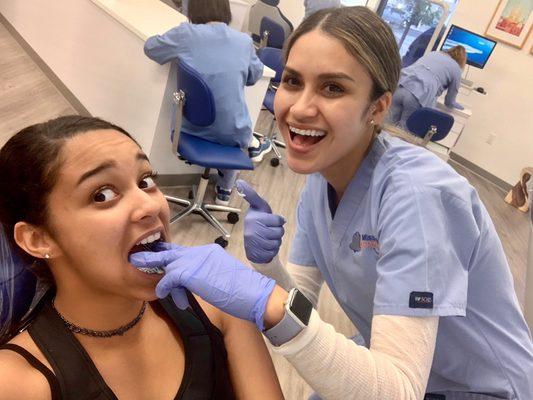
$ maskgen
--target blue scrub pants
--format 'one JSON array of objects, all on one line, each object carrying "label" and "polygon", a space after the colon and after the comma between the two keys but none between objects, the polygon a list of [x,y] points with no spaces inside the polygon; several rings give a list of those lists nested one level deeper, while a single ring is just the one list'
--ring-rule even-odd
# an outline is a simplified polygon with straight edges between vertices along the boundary
[{"label": "blue scrub pants", "polygon": [[225,170],[219,169],[217,178],[216,182],[216,186],[218,186],[223,189],[227,191],[231,191],[233,187],[238,176],[239,171],[237,170]]},{"label": "blue scrub pants", "polygon": [[393,95],[392,101],[387,120],[388,123],[399,126],[403,129],[406,129],[406,121],[413,112],[422,107],[419,101],[412,93],[400,85]]}]

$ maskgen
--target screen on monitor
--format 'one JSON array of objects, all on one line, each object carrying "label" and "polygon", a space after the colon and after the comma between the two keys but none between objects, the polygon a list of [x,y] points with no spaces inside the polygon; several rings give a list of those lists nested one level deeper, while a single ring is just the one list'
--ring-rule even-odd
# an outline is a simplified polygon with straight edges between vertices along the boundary
[{"label": "screen on monitor", "polygon": [[441,47],[441,50],[446,50],[457,45],[461,45],[466,48],[467,56],[467,64],[479,68],[483,68],[490,56],[496,44],[496,42],[452,24]]}]

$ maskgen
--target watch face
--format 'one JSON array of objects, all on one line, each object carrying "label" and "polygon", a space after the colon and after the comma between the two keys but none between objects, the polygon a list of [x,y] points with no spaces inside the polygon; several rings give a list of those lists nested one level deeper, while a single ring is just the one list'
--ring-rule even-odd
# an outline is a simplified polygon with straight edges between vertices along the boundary
[{"label": "watch face", "polygon": [[312,310],[312,303],[298,290],[296,290],[290,306],[291,312],[298,317],[298,318],[303,324],[307,326],[309,322],[310,317]]}]

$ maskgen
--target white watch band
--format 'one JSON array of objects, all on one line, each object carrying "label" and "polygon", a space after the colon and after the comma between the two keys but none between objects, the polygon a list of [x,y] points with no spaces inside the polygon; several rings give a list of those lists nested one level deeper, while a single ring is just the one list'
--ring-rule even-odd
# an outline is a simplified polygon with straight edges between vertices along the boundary
[{"label": "white watch band", "polygon": [[[274,346],[279,346],[291,340],[303,330],[306,325],[292,312],[290,308],[292,303],[292,300],[296,293],[299,289],[293,288],[289,293],[288,299],[285,305],[285,312],[281,321],[273,327],[262,332]],[[311,302],[309,304],[312,309]]]}]

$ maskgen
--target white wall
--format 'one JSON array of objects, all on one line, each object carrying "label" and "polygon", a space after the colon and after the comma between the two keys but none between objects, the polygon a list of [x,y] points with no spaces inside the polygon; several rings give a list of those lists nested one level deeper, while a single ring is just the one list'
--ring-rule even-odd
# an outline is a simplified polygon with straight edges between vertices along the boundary
[{"label": "white wall", "polygon": [[[533,42],[533,34],[522,50],[499,42],[483,70],[470,67],[467,79],[474,80],[474,85],[484,87],[488,94],[484,95],[473,92],[467,99],[473,114],[453,151],[459,155],[508,183],[513,185],[518,181],[521,168],[525,166],[533,166],[533,55],[528,54]],[[486,27],[499,1],[495,0],[461,0],[452,19],[451,23],[480,34],[484,35]],[[497,135],[491,146],[485,142],[490,134]]]},{"label": "white wall", "polygon": [[[169,67],[160,67],[144,56],[142,49],[142,40],[119,24],[89,0],[57,0],[46,2],[39,0],[26,0],[22,1],[0,0],[0,11],[15,29],[87,109],[91,114],[118,123],[131,132],[148,153],[150,149],[161,105],[162,94],[167,80]],[[149,83],[156,80],[164,83],[159,87]]]}]

